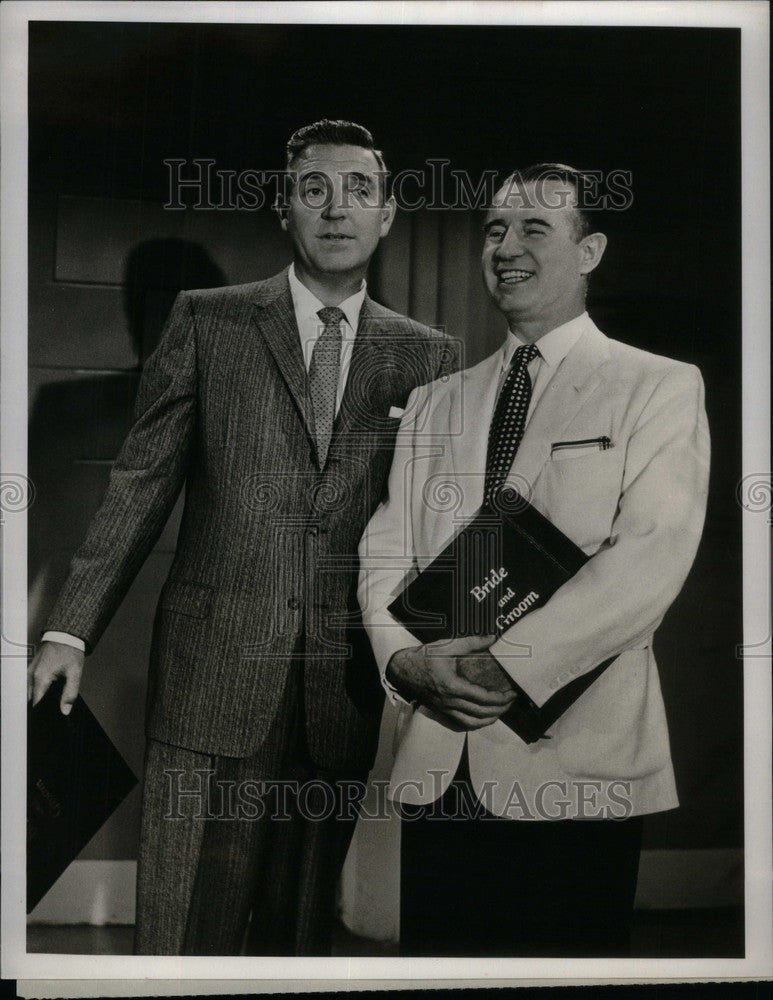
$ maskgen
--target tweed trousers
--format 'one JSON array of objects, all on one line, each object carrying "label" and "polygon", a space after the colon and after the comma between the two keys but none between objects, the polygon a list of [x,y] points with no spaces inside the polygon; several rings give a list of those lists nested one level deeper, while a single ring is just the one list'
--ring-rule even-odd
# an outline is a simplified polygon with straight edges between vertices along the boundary
[{"label": "tweed trousers", "polygon": [[149,739],[146,756],[137,893],[136,954],[197,955],[330,955],[338,879],[354,828],[357,800],[365,775],[346,775],[320,770],[310,761],[304,734],[303,660],[296,656],[270,732],[256,754],[246,758],[211,756]]}]

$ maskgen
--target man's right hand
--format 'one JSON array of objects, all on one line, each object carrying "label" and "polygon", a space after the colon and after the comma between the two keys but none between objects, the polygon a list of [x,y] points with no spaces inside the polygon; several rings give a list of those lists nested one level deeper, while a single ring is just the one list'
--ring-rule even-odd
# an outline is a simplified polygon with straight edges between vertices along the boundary
[{"label": "man's right hand", "polygon": [[64,677],[65,683],[60,703],[62,714],[69,714],[78,695],[85,657],[85,653],[69,645],[45,640],[28,666],[27,677],[28,698],[34,706],[43,697],[50,686],[59,677]]},{"label": "man's right hand", "polygon": [[516,696],[515,690],[490,690],[468,680],[458,672],[459,657],[486,649],[494,637],[485,642],[479,638],[471,637],[452,641],[443,640],[416,648],[403,649],[393,655],[387,667],[386,678],[396,689],[448,718],[454,728],[471,731],[494,723],[512,703]]}]

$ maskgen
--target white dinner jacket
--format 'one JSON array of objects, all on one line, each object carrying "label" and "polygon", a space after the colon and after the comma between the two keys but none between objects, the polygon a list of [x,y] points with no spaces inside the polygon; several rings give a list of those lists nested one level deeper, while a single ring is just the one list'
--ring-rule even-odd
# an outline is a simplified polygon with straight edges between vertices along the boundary
[{"label": "white dinner jacket", "polygon": [[[652,646],[654,632],[681,588],[694,559],[704,521],[709,469],[709,438],[699,369],[607,339],[588,317],[582,334],[559,366],[531,414],[508,480],[590,556],[589,562],[542,607],[521,618],[491,648],[493,655],[539,706],[569,680],[613,656],[616,660],[537,744],[526,745],[501,722],[467,734],[453,730],[429,709],[410,707],[384,684],[391,699],[401,707],[399,741],[391,781],[390,796],[404,802],[429,802],[440,796],[454,775],[467,736],[471,780],[479,798],[490,811],[517,819],[619,817],[668,809],[678,805],[663,702]],[[361,543],[360,605],[382,676],[394,651],[419,644],[385,609],[412,574],[428,565],[482,504],[488,433],[498,389],[501,355],[499,351],[476,366],[413,391],[402,419],[390,475],[388,497],[369,522]],[[552,450],[553,443],[608,437],[612,446]]]}]

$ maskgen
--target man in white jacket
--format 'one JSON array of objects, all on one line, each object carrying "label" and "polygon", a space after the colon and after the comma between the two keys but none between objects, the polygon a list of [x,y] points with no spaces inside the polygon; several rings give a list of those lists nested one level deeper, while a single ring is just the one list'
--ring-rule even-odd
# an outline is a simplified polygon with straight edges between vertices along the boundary
[{"label": "man in white jacket", "polygon": [[[607,238],[592,229],[579,201],[579,172],[557,164],[542,164],[507,178],[486,216],[482,265],[487,290],[510,324],[506,340],[496,353],[471,369],[413,391],[401,422],[386,502],[377,510],[361,541],[360,603],[388,695],[403,709],[390,793],[402,811],[401,944],[402,954],[493,955],[622,955],[627,954],[644,815],[678,806],[664,708],[652,646],[653,634],[684,583],[693,561],[703,527],[709,468],[709,441],[700,372],[694,367],[607,339],[584,311],[588,277],[602,258]],[[496,639],[479,637],[423,646],[386,609],[412,575],[426,567],[480,508],[486,493],[505,483],[513,485],[591,558],[545,605],[525,615]],[[611,657],[614,662],[539,741],[528,746],[499,720],[520,691],[541,707],[557,690]]]}]

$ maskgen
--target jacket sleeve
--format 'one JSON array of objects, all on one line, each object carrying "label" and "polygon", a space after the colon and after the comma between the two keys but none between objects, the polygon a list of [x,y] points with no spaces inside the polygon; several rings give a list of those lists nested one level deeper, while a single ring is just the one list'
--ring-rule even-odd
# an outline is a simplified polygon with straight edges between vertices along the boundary
[{"label": "jacket sleeve", "polygon": [[609,540],[545,605],[521,619],[492,645],[490,652],[539,707],[567,682],[622,652],[647,643],[680,590],[694,560],[704,523],[709,471],[709,437],[704,405],[703,383],[699,371],[690,365],[669,370],[659,381],[642,410],[627,444],[622,491]]},{"label": "jacket sleeve", "polygon": [[91,651],[120,604],[134,578],[160,534],[184,483],[195,431],[196,405],[196,351],[194,317],[189,294],[179,293],[166,324],[159,345],[146,364],[140,382],[131,429],[113,465],[106,494],[89,527],[86,539],[72,560],[69,576],[47,621],[45,630],[67,632],[84,640],[87,652]]}]

